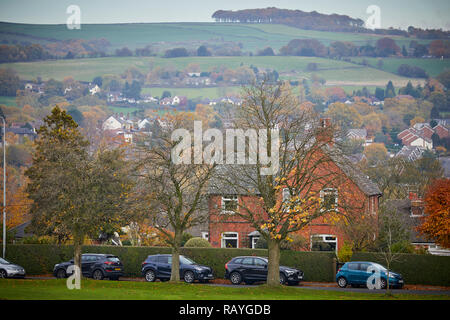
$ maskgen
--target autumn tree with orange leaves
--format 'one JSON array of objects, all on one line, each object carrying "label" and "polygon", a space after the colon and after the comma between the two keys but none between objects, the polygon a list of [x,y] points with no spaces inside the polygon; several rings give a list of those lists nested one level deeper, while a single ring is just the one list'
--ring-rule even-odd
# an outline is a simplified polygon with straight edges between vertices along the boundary
[{"label": "autumn tree with orange leaves", "polygon": [[425,215],[422,219],[422,224],[418,227],[418,231],[420,232],[428,238],[434,240],[438,244],[449,249],[450,245],[450,179],[437,179],[428,189],[425,198]]}]

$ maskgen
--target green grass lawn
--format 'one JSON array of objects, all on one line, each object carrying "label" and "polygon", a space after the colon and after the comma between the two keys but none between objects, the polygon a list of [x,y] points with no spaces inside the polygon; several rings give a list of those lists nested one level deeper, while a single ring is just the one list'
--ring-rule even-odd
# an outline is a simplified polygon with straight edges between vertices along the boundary
[{"label": "green grass lawn", "polygon": [[69,300],[73,299],[82,300],[88,300],[92,299],[101,300],[107,299],[120,300],[130,299],[135,300],[145,299],[150,300],[251,300],[255,299],[262,300],[376,300],[391,299],[396,300],[423,299],[449,300],[449,296],[402,294],[397,294],[392,297],[388,297],[383,294],[361,293],[355,293],[335,291],[316,290],[282,286],[284,287],[270,288],[264,285],[249,287],[225,287],[197,284],[186,284],[182,282],[176,284],[157,282],[153,283],[120,281],[98,281],[83,279],[81,285],[81,290],[71,290],[67,289],[65,280],[31,280],[1,279],[0,284],[0,299],[22,299],[29,300],[38,299],[55,300],[60,299]]}]

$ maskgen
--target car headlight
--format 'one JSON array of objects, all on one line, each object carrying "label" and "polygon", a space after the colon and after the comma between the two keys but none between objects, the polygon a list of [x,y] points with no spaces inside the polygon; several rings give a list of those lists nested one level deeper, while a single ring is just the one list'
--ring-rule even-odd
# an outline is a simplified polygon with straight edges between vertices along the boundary
[{"label": "car headlight", "polygon": [[197,271],[201,271],[204,269],[200,267],[195,267],[195,270]]},{"label": "car headlight", "polygon": [[290,276],[294,274],[296,272],[293,270],[287,270],[285,271],[288,277],[289,276]]}]

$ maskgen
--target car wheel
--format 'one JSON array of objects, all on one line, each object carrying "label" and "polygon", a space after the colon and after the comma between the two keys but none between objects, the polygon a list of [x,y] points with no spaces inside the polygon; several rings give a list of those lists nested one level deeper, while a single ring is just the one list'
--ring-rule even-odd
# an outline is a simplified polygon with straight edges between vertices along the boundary
[{"label": "car wheel", "polygon": [[7,274],[5,270],[0,270],[0,278],[7,278]]},{"label": "car wheel", "polygon": [[339,287],[344,288],[347,286],[347,280],[343,277],[339,277],[337,282]]},{"label": "car wheel", "polygon": [[66,271],[63,269],[58,269],[56,274],[56,278],[61,279],[66,278]]},{"label": "car wheel", "polygon": [[98,269],[94,271],[92,277],[94,278],[92,279],[98,280],[102,280],[104,278],[103,273],[101,270]]},{"label": "car wheel", "polygon": [[190,283],[194,282],[195,276],[194,278],[194,273],[191,271],[186,271],[184,274],[183,278],[186,283]]},{"label": "car wheel", "polygon": [[145,280],[148,282],[154,282],[156,279],[156,275],[154,271],[152,270],[147,270],[145,274]]},{"label": "car wheel", "polygon": [[237,272],[233,272],[232,274],[231,272],[230,279],[231,283],[235,285],[239,285],[242,281],[242,276]]},{"label": "car wheel", "polygon": [[381,278],[380,281],[380,285],[381,289],[386,289],[387,285],[387,281],[385,279]]},{"label": "car wheel", "polygon": [[282,273],[280,273],[280,284],[282,285],[286,284],[287,280],[286,276]]}]

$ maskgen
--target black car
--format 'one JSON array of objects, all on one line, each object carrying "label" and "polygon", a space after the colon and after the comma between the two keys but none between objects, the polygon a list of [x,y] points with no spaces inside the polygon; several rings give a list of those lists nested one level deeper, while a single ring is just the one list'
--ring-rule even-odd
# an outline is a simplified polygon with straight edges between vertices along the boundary
[{"label": "black car", "polygon": [[[104,278],[108,278],[111,280],[117,280],[124,275],[123,268],[123,264],[117,256],[110,254],[82,254],[81,263],[82,275],[86,277],[90,277],[96,280],[101,280]],[[66,278],[72,274],[67,272],[67,268],[75,263],[73,259],[68,262],[64,262],[56,265],[55,264],[53,273],[55,277],[60,278]]]},{"label": "black car", "polygon": [[[172,256],[169,254],[159,254],[157,255],[150,255],[142,264],[142,274],[147,282],[152,282],[159,278],[162,281],[166,281],[170,279],[171,273]],[[197,264],[192,260],[181,255],[179,256],[180,264],[180,277],[187,283],[191,283],[198,279],[201,282],[207,282],[215,278],[213,276],[213,271],[210,267]]]},{"label": "black car", "polygon": [[[243,281],[247,284],[252,284],[255,282],[267,281],[267,276],[268,262],[267,258],[250,256],[239,256],[241,257],[236,257],[229,261],[225,266],[225,278],[230,280],[232,284],[238,285]],[[303,272],[297,269],[283,266],[279,266],[280,274],[280,284],[298,285],[301,280],[303,280]]]}]

